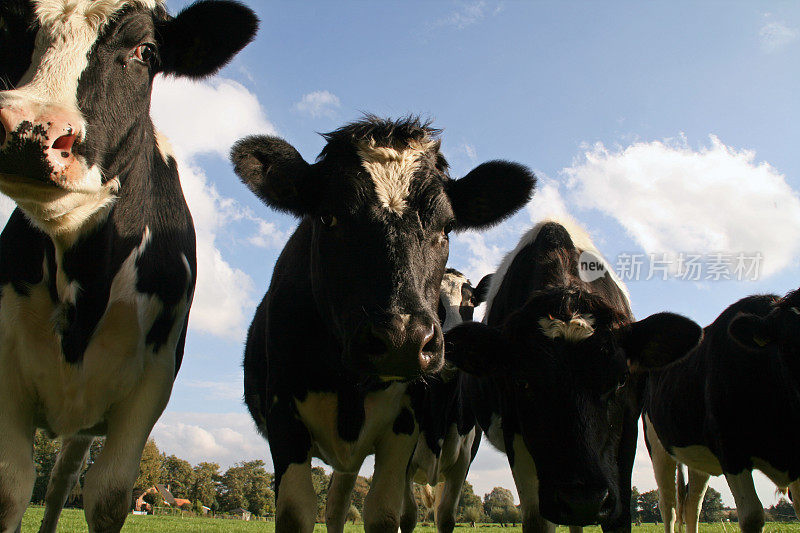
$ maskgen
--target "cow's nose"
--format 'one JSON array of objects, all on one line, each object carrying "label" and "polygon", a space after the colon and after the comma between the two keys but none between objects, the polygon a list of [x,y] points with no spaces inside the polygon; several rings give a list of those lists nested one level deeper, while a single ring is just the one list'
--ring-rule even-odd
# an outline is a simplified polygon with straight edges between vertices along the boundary
[{"label": "cow's nose", "polygon": [[424,371],[428,370],[432,363],[435,355],[438,351],[434,341],[435,333],[435,329],[433,323],[426,323],[423,321],[417,321],[410,324],[407,329],[406,336],[409,352],[416,353],[419,361],[420,369]]},{"label": "cow's nose", "polygon": [[73,146],[81,137],[81,118],[72,112],[55,109],[38,110],[24,105],[8,105],[0,109],[0,148],[7,148],[15,136],[22,140],[39,144],[46,159],[54,170],[59,170],[69,165],[74,160]]},{"label": "cow's nose", "polygon": [[[543,511],[548,519],[556,523],[568,525],[583,526],[597,523],[605,518],[611,511],[612,504],[608,489],[599,487],[594,488],[580,483],[558,484],[553,490],[551,505],[543,505]],[[550,498],[544,498],[545,502]],[[549,507],[546,511],[544,507]]]}]

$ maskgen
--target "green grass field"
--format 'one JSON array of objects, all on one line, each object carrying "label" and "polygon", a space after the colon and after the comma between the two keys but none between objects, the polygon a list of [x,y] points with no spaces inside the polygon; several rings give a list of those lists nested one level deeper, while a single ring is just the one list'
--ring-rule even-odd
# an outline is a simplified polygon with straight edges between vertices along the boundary
[{"label": "green grass field", "polygon": [[[275,524],[269,522],[242,522],[244,521],[201,518],[184,518],[165,516],[132,516],[128,517],[122,532],[151,532],[155,533],[168,532],[224,533],[255,532],[272,532]],[[66,509],[62,514],[58,529],[58,533],[87,533],[87,529],[82,510]],[[43,513],[43,507],[31,506],[26,513],[23,522],[22,533],[35,533],[38,529]],[[455,528],[457,532],[476,531],[482,533],[510,533],[516,531],[521,531],[521,527],[511,528],[503,528],[487,525],[480,525],[476,528],[464,527]],[[700,533],[735,533],[739,531],[736,524],[701,524]],[[769,523],[764,529],[764,533],[800,533],[800,523],[785,524]],[[633,533],[661,533],[664,526],[650,524],[633,527]],[[427,533],[436,532],[434,527],[417,527],[416,531]],[[363,531],[363,526],[357,525],[347,527],[347,532]],[[585,533],[600,533],[600,527],[584,528]],[[324,526],[318,525],[314,533],[326,531]],[[568,528],[558,527],[558,533],[566,533]]]}]

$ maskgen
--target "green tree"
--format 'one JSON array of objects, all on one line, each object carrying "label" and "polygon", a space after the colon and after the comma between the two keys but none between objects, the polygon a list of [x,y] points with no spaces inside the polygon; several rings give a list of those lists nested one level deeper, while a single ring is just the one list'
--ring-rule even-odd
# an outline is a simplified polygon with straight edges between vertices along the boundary
[{"label": "green tree", "polygon": [[179,458],[173,455],[162,458],[162,470],[163,472],[161,480],[169,489],[174,496],[180,498],[189,499],[194,480],[194,472],[189,462]]},{"label": "green tree", "polygon": [[160,482],[162,475],[162,467],[163,457],[158,448],[154,440],[148,439],[143,451],[140,462],[139,473],[134,487],[145,490]]},{"label": "green tree", "polygon": [[640,518],[639,505],[640,494],[637,487],[633,486],[631,490],[630,507],[630,515],[633,522],[637,522]]},{"label": "green tree", "polygon": [[465,517],[466,510],[475,508],[482,509],[482,502],[479,496],[475,495],[473,486],[467,481],[465,481],[462,487],[456,511],[456,520],[462,522],[470,522],[479,521],[480,517],[473,520],[470,520]]},{"label": "green tree", "polygon": [[703,501],[700,516],[700,521],[705,522],[711,522],[715,523],[722,519],[723,505],[721,494],[711,487],[708,487]]},{"label": "green tree", "polygon": [[363,504],[367,494],[368,494],[370,487],[370,480],[361,476],[358,476],[354,485],[351,502],[362,515],[363,517]]},{"label": "green tree", "polygon": [[465,508],[460,516],[459,521],[470,523],[474,527],[475,522],[481,522],[486,518],[483,512],[482,506],[474,506]]},{"label": "green tree", "polygon": [[484,496],[484,511],[489,518],[494,522],[503,525],[509,522],[508,518],[513,517],[513,513],[512,508],[516,510],[512,492],[508,489],[500,487],[494,487],[490,493]]},{"label": "green tree", "polygon": [[361,519],[361,514],[355,506],[351,505],[347,513],[346,517],[346,521],[350,521],[354,524]]},{"label": "green tree", "polygon": [[271,488],[272,480],[272,475],[266,472],[263,460],[248,461],[239,463],[228,469],[222,477],[221,475],[217,499],[222,510],[229,510],[240,507],[246,509],[255,514],[262,516],[274,513],[275,504],[274,493]]},{"label": "green tree", "polygon": [[42,503],[45,497],[47,486],[51,472],[55,464],[60,448],[60,441],[54,439],[50,439],[40,430],[36,430],[34,437],[34,459],[36,475],[31,501],[38,503]]},{"label": "green tree", "polygon": [[325,518],[325,507],[327,499],[327,494],[330,478],[322,467],[311,467],[312,484],[317,495],[317,505],[316,522],[324,522]]},{"label": "green tree", "polygon": [[793,521],[798,520],[792,504],[782,497],[776,504],[767,509],[767,513],[770,519],[768,520],[782,522]]},{"label": "green tree", "polygon": [[219,509],[219,504],[217,500],[217,495],[220,476],[219,471],[220,466],[216,463],[202,462],[193,468],[193,483],[190,492],[190,499],[199,501],[203,505],[215,510]]},{"label": "green tree", "polygon": [[658,504],[659,498],[657,490],[653,490],[641,494],[639,500],[639,511],[642,521],[655,523],[660,521],[661,517]]}]

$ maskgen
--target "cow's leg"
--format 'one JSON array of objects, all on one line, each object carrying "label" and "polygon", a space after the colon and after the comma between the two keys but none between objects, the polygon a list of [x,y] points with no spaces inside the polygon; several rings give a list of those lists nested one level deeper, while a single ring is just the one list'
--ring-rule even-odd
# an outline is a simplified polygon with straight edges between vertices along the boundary
[{"label": "cow's leg", "polygon": [[339,533],[343,532],[349,508],[351,504],[352,490],[357,478],[357,474],[345,473],[334,471],[331,476],[331,480],[328,489],[325,514],[327,530],[330,533]]},{"label": "cow's leg", "polygon": [[666,451],[653,429],[648,417],[645,415],[644,422],[649,450],[659,494],[659,506],[666,533],[674,533],[677,503],[676,498],[676,481],[677,463]]},{"label": "cow's leg", "polygon": [[403,505],[404,495],[407,488],[405,481],[407,469],[418,439],[418,430],[415,428],[410,435],[404,433],[396,434],[392,432],[386,435],[377,445],[375,456],[375,469],[370,490],[365,500],[364,507],[364,525],[366,533],[396,532],[400,525],[400,516]]},{"label": "cow's leg", "polygon": [[800,480],[797,480],[789,484],[787,493],[797,516],[800,518]]},{"label": "cow's leg", "polygon": [[413,489],[413,481],[412,468],[410,464],[406,474],[402,511],[400,519],[400,531],[403,533],[411,533],[416,527],[418,509],[416,500]]},{"label": "cow's leg", "polygon": [[700,513],[704,496],[706,492],[710,475],[690,468],[688,470],[688,481],[687,492],[684,507],[684,519],[686,526],[687,533],[697,533]]},{"label": "cow's leg", "polygon": [[757,495],[754,485],[751,471],[744,471],[739,474],[733,475],[725,473],[726,479],[733,495],[736,503],[740,529],[744,533],[761,533],[765,522],[765,513],[762,505]]},{"label": "cow's leg", "polygon": [[45,498],[45,510],[39,533],[54,533],[63,507],[70,492],[77,482],[89,448],[94,439],[92,436],[77,435],[64,439],[49,480]]},{"label": "cow's leg", "polygon": [[475,435],[475,429],[468,436],[462,439],[458,456],[454,464],[443,473],[445,479],[441,493],[437,493],[436,524],[439,532],[451,533],[455,527],[456,517],[456,512],[462,488],[471,464],[471,450]]},{"label": "cow's leg", "polygon": [[14,404],[4,402],[0,416],[0,485],[0,533],[12,533],[20,531],[22,517],[32,494],[35,477],[35,473],[33,457],[33,442],[34,428],[32,422],[21,414],[19,409],[14,409]]},{"label": "cow's leg", "polygon": [[141,382],[125,400],[118,403],[109,413],[107,435],[103,448],[97,459],[86,474],[84,490],[84,507],[90,533],[118,532],[122,527],[132,504],[131,491],[138,475],[142,452],[152,429],[168,402],[174,377],[174,361],[171,350],[153,357]]},{"label": "cow's leg", "polygon": [[523,533],[551,533],[555,532],[555,526],[544,518],[540,513],[538,492],[539,486],[536,468],[533,460],[524,444],[521,436],[517,435],[513,441],[514,461],[511,467],[512,473],[519,496],[522,510]]},{"label": "cow's leg", "polygon": [[631,498],[632,472],[636,453],[638,437],[638,423],[640,410],[628,404],[625,410],[625,416],[620,441],[620,446],[617,461],[617,490],[622,510],[615,520],[602,524],[603,533],[630,533],[632,520],[629,503]]},{"label": "cow's leg", "polygon": [[313,486],[311,472],[311,451],[312,443],[311,436],[304,424],[298,419],[294,407],[294,400],[290,398],[281,398],[270,407],[266,417],[266,433],[275,468],[276,506],[276,533],[305,533],[313,531],[317,512],[317,497]]}]

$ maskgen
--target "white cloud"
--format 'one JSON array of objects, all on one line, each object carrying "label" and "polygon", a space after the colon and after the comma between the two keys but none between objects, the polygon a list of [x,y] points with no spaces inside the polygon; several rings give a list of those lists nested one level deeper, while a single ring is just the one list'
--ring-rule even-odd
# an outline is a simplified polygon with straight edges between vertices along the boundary
[{"label": "white cloud", "polygon": [[477,154],[475,149],[473,145],[464,142],[463,147],[464,151],[469,159],[473,162],[473,163],[477,161]]},{"label": "white cloud", "polygon": [[759,30],[759,37],[762,50],[766,52],[775,52],[784,48],[797,39],[800,34],[797,29],[789,27],[783,21],[766,21]]},{"label": "white cloud", "polygon": [[304,95],[299,102],[294,104],[294,109],[301,113],[309,116],[313,118],[318,118],[324,116],[329,118],[335,116],[335,111],[341,107],[340,99],[337,96],[326,90],[316,91]]},{"label": "white cloud", "polygon": [[16,203],[8,197],[4,195],[0,195],[0,220],[3,227],[4,227],[16,206]]},{"label": "white cloud", "polygon": [[571,218],[560,190],[560,186],[558,182],[552,179],[545,177],[539,172],[537,172],[537,184],[535,193],[532,199],[526,207],[528,213],[531,221],[534,225],[543,220],[549,218],[561,219],[564,218]]},{"label": "white cloud", "polygon": [[484,0],[479,0],[468,2],[460,2],[457,9],[442,19],[433,24],[435,27],[448,26],[460,29],[476,24],[490,15],[495,15],[502,11],[503,5],[498,2],[491,2]]},{"label": "white cloud", "polygon": [[562,171],[567,178],[571,197],[579,207],[596,209],[617,220],[646,252],[660,254],[695,253],[763,253],[762,275],[771,275],[791,265],[800,253],[800,199],[777,170],[766,162],[755,162],[755,152],[728,147],[712,134],[709,146],[694,150],[687,146],[686,139],[635,143],[627,147],[610,150],[600,143],[587,148],[581,159]]},{"label": "white cloud", "polygon": [[291,230],[282,230],[274,223],[261,219],[255,221],[257,224],[257,230],[252,236],[248,238],[248,242],[255,246],[263,248],[282,248],[285,243],[291,234]]},{"label": "white cloud", "polygon": [[266,441],[256,430],[249,414],[243,413],[220,413],[178,412],[166,411],[156,424],[151,435],[161,451],[167,454],[174,454],[194,464],[204,461],[219,463],[223,470],[237,462],[256,459],[261,459],[271,465],[269,451]]},{"label": "white cloud", "polygon": [[232,80],[221,78],[205,81],[192,81],[184,78],[160,77],[155,79],[151,108],[151,114],[157,126],[170,140],[181,156],[189,158],[202,153],[214,153],[227,160],[230,148],[234,142],[245,135],[256,134],[276,134],[276,128],[267,120],[265,112],[255,95],[242,85]]},{"label": "white cloud", "polygon": [[169,78],[158,78],[155,84],[152,103],[152,115],[157,127],[168,136],[176,154],[183,188],[194,221],[197,237],[198,280],[190,320],[190,327],[221,337],[239,339],[243,338],[252,302],[253,282],[245,272],[232,266],[224,256],[218,245],[221,233],[234,221],[246,219],[254,223],[259,228],[257,236],[265,246],[283,243],[278,237],[268,240],[268,229],[272,227],[272,234],[279,233],[273,224],[254,216],[233,199],[222,196],[196,161],[198,155],[211,153],[227,160],[229,149],[235,141],[244,136],[256,133],[275,134],[276,130],[268,120],[255,95],[236,82],[224,79],[200,82]]}]

